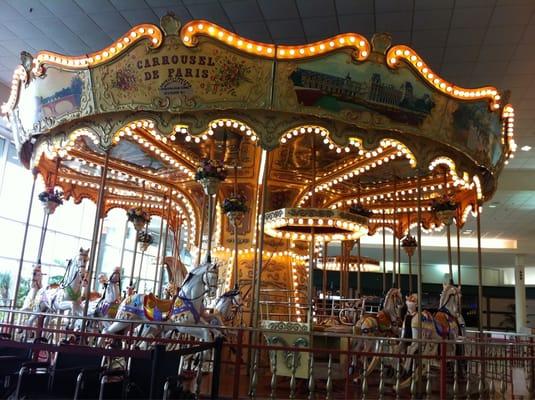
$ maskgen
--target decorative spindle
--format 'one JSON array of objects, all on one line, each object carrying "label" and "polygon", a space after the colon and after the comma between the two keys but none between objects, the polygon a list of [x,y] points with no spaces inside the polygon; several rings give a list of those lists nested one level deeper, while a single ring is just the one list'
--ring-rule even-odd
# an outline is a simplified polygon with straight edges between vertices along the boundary
[{"label": "decorative spindle", "polygon": [[[484,367],[484,359],[482,359],[479,365],[479,374],[477,374],[478,380],[478,389],[479,399],[483,399],[485,394],[485,386]],[[483,353],[483,349],[481,349],[481,353]]]},{"label": "decorative spindle", "polygon": [[367,377],[368,361],[368,357],[364,357],[363,370],[361,375],[362,377],[362,400],[366,400],[368,397],[368,384]]},{"label": "decorative spindle", "polygon": [[290,388],[290,394],[289,398],[291,399],[295,399],[296,381],[296,376],[297,363],[296,361],[298,356],[298,352],[294,352],[292,356],[292,360],[291,364],[292,368],[291,367]]},{"label": "decorative spindle", "polygon": [[251,378],[249,394],[250,398],[253,399],[256,397],[256,390],[258,378],[258,372],[257,374],[258,364],[258,350],[256,349],[254,350],[253,361],[253,372]]},{"label": "decorative spindle", "polygon": [[494,357],[496,356],[495,349],[494,347],[490,347],[489,352],[490,360],[494,360],[489,364],[489,376],[490,380],[489,387],[489,396],[490,398],[494,398],[496,391],[495,389],[496,365],[497,362]]},{"label": "decorative spindle", "polygon": [[507,355],[507,350],[505,346],[503,348],[502,356],[503,356],[501,372],[502,376],[500,380],[500,385],[499,390],[501,395],[501,399],[504,400],[506,399],[507,379],[508,378],[507,361],[506,357]]},{"label": "decorative spindle", "polygon": [[328,400],[332,400],[332,355],[330,352],[328,362],[327,376],[326,387],[326,395],[325,399]]},{"label": "decorative spindle", "polygon": [[380,363],[380,378],[378,390],[379,392],[379,400],[384,400],[385,390],[384,374],[385,374],[384,358],[382,357],[381,356]]},{"label": "decorative spindle", "polygon": [[272,373],[271,380],[271,388],[270,399],[277,399],[276,395],[277,375],[277,351],[275,350],[271,350],[270,353],[271,369]]},{"label": "decorative spindle", "polygon": [[431,369],[431,360],[428,360],[427,366],[426,377],[426,399],[429,400],[432,398],[432,388]]},{"label": "decorative spindle", "polygon": [[308,387],[309,393],[308,400],[313,400],[315,399],[315,395],[314,393],[315,389],[314,370],[314,354],[310,352],[309,361],[309,374]]},{"label": "decorative spindle", "polygon": [[198,399],[200,394],[202,379],[202,372],[203,356],[203,352],[199,352],[199,360],[197,373],[196,377],[195,394],[196,398]]},{"label": "decorative spindle", "polygon": [[454,360],[454,371],[453,394],[453,400],[458,400],[459,396],[459,388],[458,375],[458,371],[459,367],[458,366],[459,362],[458,360]]},{"label": "decorative spindle", "polygon": [[395,395],[396,400],[399,400],[400,398],[400,393],[401,387],[400,389],[401,371],[401,359],[399,358],[397,358],[396,373],[396,378],[394,388],[396,394]]}]

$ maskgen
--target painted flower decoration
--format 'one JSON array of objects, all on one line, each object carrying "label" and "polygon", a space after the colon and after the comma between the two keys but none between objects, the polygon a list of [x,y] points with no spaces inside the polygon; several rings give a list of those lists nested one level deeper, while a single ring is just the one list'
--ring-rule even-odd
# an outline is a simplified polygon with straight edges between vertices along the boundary
[{"label": "painted flower decoration", "polygon": [[226,170],[222,162],[216,160],[202,159],[199,167],[197,170],[194,178],[198,181],[208,178],[213,178],[217,179],[221,181],[225,180],[227,176]]},{"label": "painted flower decoration", "polygon": [[242,212],[244,213],[248,211],[248,206],[247,206],[245,197],[242,195],[236,195],[225,199],[224,200],[222,205],[222,209],[225,214],[231,212]]}]

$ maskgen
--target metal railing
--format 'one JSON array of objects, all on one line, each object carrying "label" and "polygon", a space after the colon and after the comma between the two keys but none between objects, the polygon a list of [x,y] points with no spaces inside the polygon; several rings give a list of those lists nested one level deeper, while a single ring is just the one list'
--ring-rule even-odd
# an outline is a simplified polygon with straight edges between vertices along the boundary
[{"label": "metal railing", "polygon": [[[306,324],[284,321],[265,321],[258,335],[261,339],[257,344],[251,342],[255,328],[205,327],[225,337],[220,361],[206,356],[201,364],[209,367],[197,367],[191,384],[198,396],[209,395],[209,387],[203,384],[203,379],[222,379],[219,398],[324,399],[380,399],[401,398],[428,399],[521,398],[532,398],[535,394],[535,336],[486,331],[482,332],[468,330],[467,334],[455,341],[402,339],[389,337],[357,336],[328,330],[308,332]],[[28,327],[22,324],[9,324],[9,318],[0,323],[0,329],[4,336],[28,346],[32,337],[43,336],[49,339],[48,345],[57,345],[63,341],[75,341],[89,347],[99,347],[107,343],[128,351],[153,347],[158,344],[165,345],[167,349],[184,349],[200,342],[185,335],[169,335],[162,337],[145,337],[139,332],[138,321],[127,321],[130,325],[124,335],[104,335],[97,331],[89,332],[68,331],[62,327],[71,319],[83,317],[63,317],[58,325],[56,314],[42,314],[55,324]],[[173,324],[169,322],[157,323],[147,321],[145,325],[154,325],[160,330],[172,331]],[[0,308],[3,313],[28,316],[32,313]],[[213,376],[215,362],[221,366],[221,376]],[[111,322],[104,318],[87,318],[95,322]],[[183,365],[182,370],[188,370],[187,365]]]}]

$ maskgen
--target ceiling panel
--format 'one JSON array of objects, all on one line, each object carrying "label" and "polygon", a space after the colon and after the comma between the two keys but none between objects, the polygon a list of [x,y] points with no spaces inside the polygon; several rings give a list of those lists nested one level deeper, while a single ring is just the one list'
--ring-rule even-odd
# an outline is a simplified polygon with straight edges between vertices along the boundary
[{"label": "ceiling panel", "polygon": [[425,10],[417,10],[414,14],[414,21],[413,30],[429,30],[448,29],[450,24],[451,18],[451,12],[440,9],[429,9]]},{"label": "ceiling panel", "polygon": [[118,10],[122,11],[127,10],[150,10],[150,8],[146,2],[145,0],[111,0],[112,5]]},{"label": "ceiling panel", "polygon": [[350,0],[335,0],[335,6],[337,11],[339,15],[356,14],[362,13],[363,14],[373,14],[375,11],[374,4],[374,0],[362,0],[358,1]]},{"label": "ceiling panel", "polygon": [[363,33],[374,32],[374,18],[373,14],[352,14],[348,15],[340,15],[338,18],[339,23],[341,32],[350,32]]},{"label": "ceiling panel", "polygon": [[319,17],[317,18],[303,18],[302,21],[307,41],[314,41],[327,38],[328,37],[336,35],[339,33],[338,26],[337,17]]},{"label": "ceiling panel", "polygon": [[263,16],[259,8],[256,3],[252,5],[249,1],[245,0],[240,0],[238,1],[231,1],[223,3],[222,6],[227,15],[234,23],[245,22],[259,21],[263,21]]},{"label": "ceiling panel", "polygon": [[336,16],[335,4],[333,1],[317,0],[296,0],[297,7],[301,18],[322,17],[327,17]]},{"label": "ceiling panel", "polygon": [[376,16],[376,30],[379,32],[404,31],[411,31],[411,26],[412,16],[410,12],[393,12],[389,13],[378,13]]},{"label": "ceiling panel", "polygon": [[299,14],[296,5],[294,1],[280,0],[258,0],[258,3],[265,18],[269,20],[272,19],[276,20],[285,19],[295,19],[299,18]]},{"label": "ceiling panel", "polygon": [[[48,10],[43,4],[37,0],[7,0],[6,3],[8,4],[16,10],[17,10],[20,15],[28,19],[48,17],[52,17],[55,15]],[[2,14],[4,9],[1,9]]]},{"label": "ceiling panel", "polygon": [[43,0],[42,4],[52,12],[55,16],[60,17],[68,17],[74,15],[84,15],[84,10],[80,7],[79,7],[77,3],[71,0]]},{"label": "ceiling panel", "polygon": [[113,11],[102,12],[96,13],[90,13],[89,16],[100,28],[112,38],[117,37],[122,34],[117,32],[125,32],[129,30],[131,26],[125,18],[117,11],[113,9]]},{"label": "ceiling panel", "polygon": [[419,53],[419,48],[428,47],[444,47],[446,43],[448,34],[448,30],[444,29],[439,30],[417,30],[413,31],[412,40],[412,45]]},{"label": "ceiling panel", "polygon": [[124,10],[120,12],[124,19],[132,26],[143,23],[152,23],[158,25],[159,23],[159,18],[156,14],[152,9],[133,9],[129,10]]}]

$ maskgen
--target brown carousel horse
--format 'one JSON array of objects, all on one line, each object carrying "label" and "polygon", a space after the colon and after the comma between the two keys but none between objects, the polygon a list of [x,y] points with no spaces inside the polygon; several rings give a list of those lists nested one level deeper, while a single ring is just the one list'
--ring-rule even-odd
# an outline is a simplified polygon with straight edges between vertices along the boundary
[{"label": "brown carousel horse", "polygon": [[[363,338],[355,339],[353,347],[353,351],[368,353],[378,352],[382,344],[375,338],[384,337],[398,337],[402,323],[402,318],[401,314],[403,306],[403,300],[400,289],[396,288],[391,288],[387,293],[384,299],[382,309],[376,314],[365,314],[358,320],[353,329],[353,334],[364,337],[369,336],[370,339]],[[364,356],[371,359],[367,364],[366,375],[372,372],[376,367],[380,360],[378,356],[369,357]],[[355,359],[352,359],[353,365],[355,364]]]},{"label": "brown carousel horse", "polygon": [[[441,294],[438,309],[433,315],[429,310],[423,310],[420,317],[421,321],[421,337],[423,340],[421,347],[422,354],[427,355],[438,355],[440,350],[439,343],[440,339],[454,341],[465,335],[465,326],[464,319],[461,313],[461,292],[459,288],[451,284],[446,284]],[[420,328],[418,318],[413,318],[418,316],[417,298],[417,294],[411,294],[406,300],[408,310],[401,331],[401,337],[405,339],[417,338],[419,333]],[[418,349],[418,342],[413,342],[409,343],[405,342],[401,345],[401,350],[411,355],[417,354]],[[446,348],[447,354],[452,356],[463,349],[460,345],[452,344],[448,344]],[[412,358],[407,358],[403,366],[403,371],[405,375],[412,375]],[[410,378],[399,386],[402,388],[408,386],[410,383]]]}]

